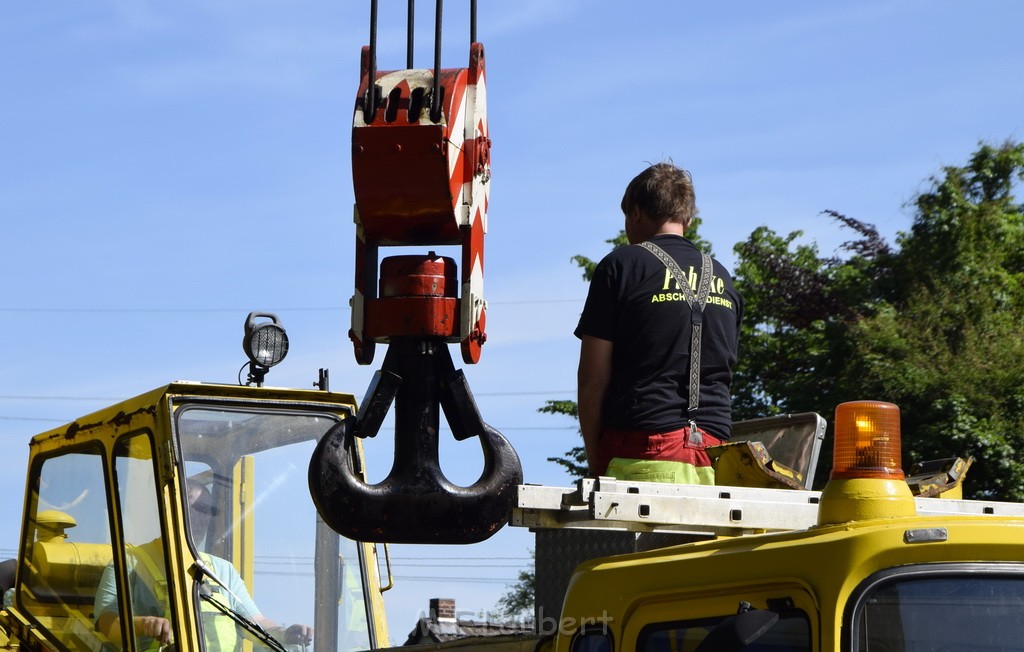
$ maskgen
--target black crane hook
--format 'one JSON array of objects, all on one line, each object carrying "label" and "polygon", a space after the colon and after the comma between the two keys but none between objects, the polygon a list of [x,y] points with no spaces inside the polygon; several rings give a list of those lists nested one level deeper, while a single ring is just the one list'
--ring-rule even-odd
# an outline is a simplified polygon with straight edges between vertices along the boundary
[{"label": "black crane hook", "polygon": [[[309,466],[309,486],[314,503],[323,520],[334,530],[353,540],[398,543],[475,543],[489,538],[507,522],[516,486],[522,483],[522,467],[517,454],[504,436],[482,420],[463,373],[455,369],[446,344],[427,340],[392,341],[358,417],[344,420],[327,432],[317,445]],[[439,417],[442,409],[456,439],[479,437],[485,463],[479,480],[467,487],[456,486],[443,475],[438,458]],[[393,401],[395,408],[395,443],[393,468],[382,482],[368,485],[354,466],[355,437],[374,437]]]}]

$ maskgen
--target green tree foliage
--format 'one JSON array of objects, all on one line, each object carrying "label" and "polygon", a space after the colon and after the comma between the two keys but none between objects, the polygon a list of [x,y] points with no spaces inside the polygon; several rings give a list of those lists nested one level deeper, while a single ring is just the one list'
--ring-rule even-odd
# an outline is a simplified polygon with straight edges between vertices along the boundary
[{"label": "green tree foliage", "polygon": [[[535,573],[533,568],[519,570],[517,581],[509,587],[505,594],[500,598],[496,606],[499,615],[509,618],[525,617],[532,621],[535,601]],[[535,559],[535,553],[532,549],[529,554]]]},{"label": "green tree foliage", "polygon": [[[581,446],[577,446],[564,453],[562,457],[548,457],[547,460],[562,466],[569,475],[574,478],[582,478],[587,476],[588,470],[585,449]],[[550,400],[537,411],[543,413],[567,415],[578,420],[577,402],[569,400]]]},{"label": "green tree foliage", "polygon": [[746,301],[740,360],[734,385],[736,418],[813,409],[829,418],[839,402],[868,398],[892,401],[901,407],[905,467],[920,460],[968,454],[978,458],[966,485],[970,496],[1024,500],[1024,464],[1016,453],[1024,448],[1024,263],[1024,206],[1014,198],[1014,186],[1024,180],[1024,145],[1010,142],[997,146],[982,144],[964,167],[948,166],[910,203],[915,212],[910,230],[899,235],[895,249],[882,240],[873,227],[830,210],[825,213],[858,236],[842,246],[844,257],[821,258],[815,245],[797,244],[798,232],[783,237],[762,226],[737,247],[736,285]]}]

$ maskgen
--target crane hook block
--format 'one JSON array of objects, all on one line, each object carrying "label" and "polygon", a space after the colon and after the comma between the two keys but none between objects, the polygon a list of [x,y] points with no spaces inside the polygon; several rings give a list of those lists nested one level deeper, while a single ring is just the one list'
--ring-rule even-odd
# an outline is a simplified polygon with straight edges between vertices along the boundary
[{"label": "crane hook block", "polygon": [[[516,487],[522,483],[522,467],[517,454],[503,435],[483,421],[462,372],[455,370],[446,344],[405,340],[390,343],[382,368],[358,416],[344,420],[328,431],[318,443],[309,466],[309,484],[312,497],[321,518],[334,530],[351,539],[371,542],[461,544],[475,543],[489,538],[508,521]],[[457,440],[479,437],[485,466],[478,480],[468,487],[457,486],[444,476],[438,460],[439,416],[442,410]],[[394,462],[388,477],[376,484],[368,484],[357,466],[354,438],[374,436],[392,400],[395,406],[395,436]]]},{"label": "crane hook block", "polygon": [[460,297],[453,296],[458,319],[445,341],[460,344],[463,359],[468,365],[478,362],[485,338],[486,304],[483,298],[483,256],[490,177],[490,142],[486,116],[484,51],[481,43],[471,43],[468,69],[411,69],[379,72],[371,65],[369,48],[362,48],[361,83],[355,106],[352,135],[352,164],[356,233],[355,281],[350,335],[359,364],[372,363],[375,342],[387,343],[393,334],[374,331],[372,323],[373,304],[380,300],[377,293],[378,251],[380,246],[457,245],[461,247]]}]

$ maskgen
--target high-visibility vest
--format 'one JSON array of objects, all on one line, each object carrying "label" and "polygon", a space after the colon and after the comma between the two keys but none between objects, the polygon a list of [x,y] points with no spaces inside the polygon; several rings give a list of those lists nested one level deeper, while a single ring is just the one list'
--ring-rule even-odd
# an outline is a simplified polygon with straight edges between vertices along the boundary
[{"label": "high-visibility vest", "polygon": [[[238,644],[238,633],[234,621],[219,610],[211,601],[227,607],[231,605],[218,584],[209,584],[209,600],[201,599],[200,604],[203,632],[207,650],[222,652],[233,652]],[[153,591],[158,604],[162,606],[165,618],[171,619],[168,588],[168,582],[162,565],[158,564],[147,547],[161,544],[159,539],[148,544],[132,547],[132,552],[146,570],[144,580]],[[200,553],[200,556],[209,568],[213,566],[212,559],[208,553]],[[157,641],[153,640],[144,650],[158,650],[160,646]],[[138,564],[134,571],[138,573]]]}]

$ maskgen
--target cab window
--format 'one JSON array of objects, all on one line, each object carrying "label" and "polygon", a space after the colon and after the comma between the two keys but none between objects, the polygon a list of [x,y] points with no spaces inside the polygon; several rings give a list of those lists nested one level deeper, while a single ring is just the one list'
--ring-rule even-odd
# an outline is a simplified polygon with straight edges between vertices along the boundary
[{"label": "cab window", "polygon": [[[132,619],[120,618],[118,591],[113,565],[108,565],[100,581],[95,600],[97,630],[118,643],[126,629],[134,638],[138,649],[148,649],[168,642],[153,634],[153,622],[158,620],[162,623],[157,631],[163,631],[166,638],[175,629],[170,597],[170,583],[168,579],[166,544],[163,532],[152,446],[148,434],[138,434],[120,439],[115,446],[114,473],[116,484],[116,499],[120,513],[125,552],[128,604]],[[145,629],[140,619],[148,619]]]},{"label": "cab window", "polygon": [[640,633],[637,644],[637,652],[706,652],[723,649],[741,649],[747,652],[799,652],[812,650],[810,621],[805,613],[799,610],[789,609],[777,614],[779,618],[772,624],[765,626],[765,631],[747,645],[739,647],[732,633],[736,617],[725,615],[720,617],[659,623],[648,625]]},{"label": "cab window", "polygon": [[989,577],[979,571],[934,576],[906,574],[889,578],[876,583],[861,596],[855,610],[852,649],[861,651],[900,650],[968,651],[973,650],[998,651],[1020,650],[1024,636],[1024,575],[993,576],[989,567]]},{"label": "cab window", "polygon": [[99,447],[79,449],[43,459],[35,465],[31,477],[32,491],[30,495],[16,603],[41,630],[66,649],[96,649],[107,641],[93,627],[94,596],[102,574],[111,561],[111,528],[105,489],[102,451]]},{"label": "cab window", "polygon": [[359,544],[336,534],[320,519],[309,496],[307,475],[309,462],[318,440],[340,419],[334,414],[286,411],[262,406],[227,406],[186,403],[176,413],[176,425],[187,486],[204,486],[210,506],[198,511],[189,496],[188,531],[195,552],[209,556],[212,564],[223,563],[224,573],[238,577],[237,595],[250,598],[253,611],[277,623],[303,624],[312,627],[317,644],[347,652],[371,649],[369,600],[363,580],[364,562]]}]

